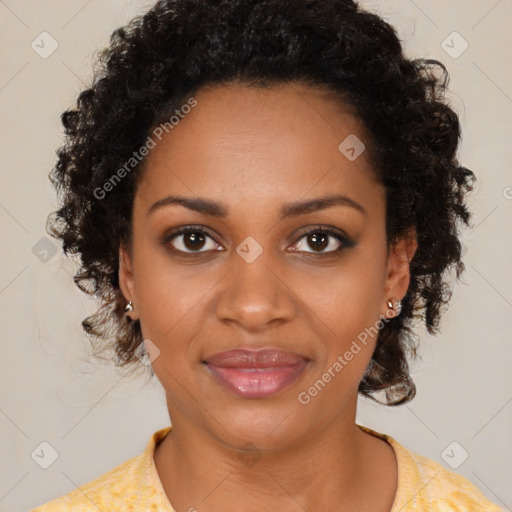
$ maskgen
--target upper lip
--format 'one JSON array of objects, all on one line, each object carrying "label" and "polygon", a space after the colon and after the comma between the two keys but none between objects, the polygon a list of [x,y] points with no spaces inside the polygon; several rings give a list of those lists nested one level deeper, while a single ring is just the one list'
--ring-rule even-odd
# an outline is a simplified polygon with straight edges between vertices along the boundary
[{"label": "upper lip", "polygon": [[296,365],[310,360],[306,357],[293,352],[269,348],[256,350],[254,349],[237,349],[219,352],[205,359],[206,363],[216,366],[238,368],[259,368],[282,367],[287,367]]}]

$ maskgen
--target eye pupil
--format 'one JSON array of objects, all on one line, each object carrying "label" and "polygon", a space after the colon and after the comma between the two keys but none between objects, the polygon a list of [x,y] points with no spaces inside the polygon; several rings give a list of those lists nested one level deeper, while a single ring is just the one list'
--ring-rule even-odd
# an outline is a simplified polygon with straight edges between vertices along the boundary
[{"label": "eye pupil", "polygon": [[328,244],[328,237],[325,233],[317,232],[309,235],[309,240],[313,242],[314,246],[312,248],[321,250],[325,248]]},{"label": "eye pupil", "polygon": [[184,244],[188,249],[192,250],[196,250],[201,248],[204,243],[205,236],[197,232],[190,232],[184,234]]}]

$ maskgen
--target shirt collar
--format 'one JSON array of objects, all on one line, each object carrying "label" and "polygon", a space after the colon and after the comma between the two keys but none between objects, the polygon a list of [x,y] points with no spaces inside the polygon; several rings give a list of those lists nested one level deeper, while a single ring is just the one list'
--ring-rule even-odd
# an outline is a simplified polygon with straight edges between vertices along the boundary
[{"label": "shirt collar", "polygon": [[[393,448],[397,459],[398,469],[398,484],[391,512],[397,512],[401,510],[406,510],[406,506],[414,506],[417,495],[420,478],[417,466],[409,451],[389,435],[383,434],[356,423],[357,427],[367,433],[385,441]],[[167,435],[173,427],[169,426],[156,431],[150,438],[141,459],[138,475],[139,483],[145,500],[151,500],[159,506],[159,512],[175,512],[164,490],[154,463],[154,452],[156,447]],[[150,501],[143,501],[144,504]]]},{"label": "shirt collar", "polygon": [[356,423],[356,426],[365,432],[387,442],[393,449],[396,456],[398,468],[398,482],[397,489],[391,510],[391,512],[395,512],[404,511],[417,505],[420,477],[417,464],[409,451],[392,437],[386,434],[380,433],[369,428]]},{"label": "shirt collar", "polygon": [[138,471],[138,484],[141,490],[142,498],[141,502],[146,506],[149,504],[154,505],[154,508],[160,512],[175,512],[165,492],[154,463],[154,452],[156,447],[166,436],[170,432],[172,427],[168,426],[157,431],[151,436],[142,455]]}]

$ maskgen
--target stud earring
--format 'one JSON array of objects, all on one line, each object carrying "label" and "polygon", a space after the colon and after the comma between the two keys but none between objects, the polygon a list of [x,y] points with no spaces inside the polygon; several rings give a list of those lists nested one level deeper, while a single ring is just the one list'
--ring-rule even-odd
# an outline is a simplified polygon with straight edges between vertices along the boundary
[{"label": "stud earring", "polygon": [[132,312],[134,310],[132,301],[129,301],[125,308],[126,313]]},{"label": "stud earring", "polygon": [[394,306],[393,303],[390,299],[389,301],[388,299],[387,304],[390,309],[395,309],[396,307],[396,312],[395,316],[397,316],[401,313],[402,305],[401,301],[397,301]]}]

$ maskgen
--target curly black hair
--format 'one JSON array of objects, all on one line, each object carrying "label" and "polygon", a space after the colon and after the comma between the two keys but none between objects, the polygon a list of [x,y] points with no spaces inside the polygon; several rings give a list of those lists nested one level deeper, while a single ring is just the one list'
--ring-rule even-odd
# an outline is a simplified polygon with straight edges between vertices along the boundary
[{"label": "curly black hair", "polygon": [[[409,359],[417,356],[417,337],[412,327],[413,320],[422,319],[430,335],[438,332],[440,316],[452,295],[448,271],[455,267],[457,280],[464,269],[458,230],[460,220],[469,226],[470,214],[464,202],[466,193],[473,190],[474,172],[460,165],[455,155],[461,136],[458,116],[450,107],[445,95],[449,78],[446,66],[434,59],[406,59],[395,29],[377,15],[364,10],[353,0],[163,0],[112,33],[109,46],[98,53],[91,86],[79,94],[75,108],[66,110],[61,117],[66,136],[64,145],[57,150],[58,160],[49,177],[59,195],[59,209],[48,216],[48,232],[61,241],[65,254],[79,254],[80,266],[74,278],[78,288],[102,301],[98,311],[81,322],[98,354],[111,347],[118,367],[138,363],[136,351],[142,341],[141,325],[124,314],[126,302],[118,287],[119,246],[130,247],[132,205],[145,160],[139,152],[156,126],[167,122],[200,88],[209,85],[238,83],[258,88],[287,83],[300,83],[332,92],[362,120],[366,129],[375,176],[386,188],[386,234],[388,246],[414,229],[418,247],[410,263],[410,284],[402,303],[402,314],[385,322],[379,331],[376,349],[358,388],[360,394],[386,405],[397,405],[411,401],[417,390],[409,374]],[[113,176],[124,166],[123,178],[113,182]],[[383,402],[372,396],[382,391],[386,398]]]}]

